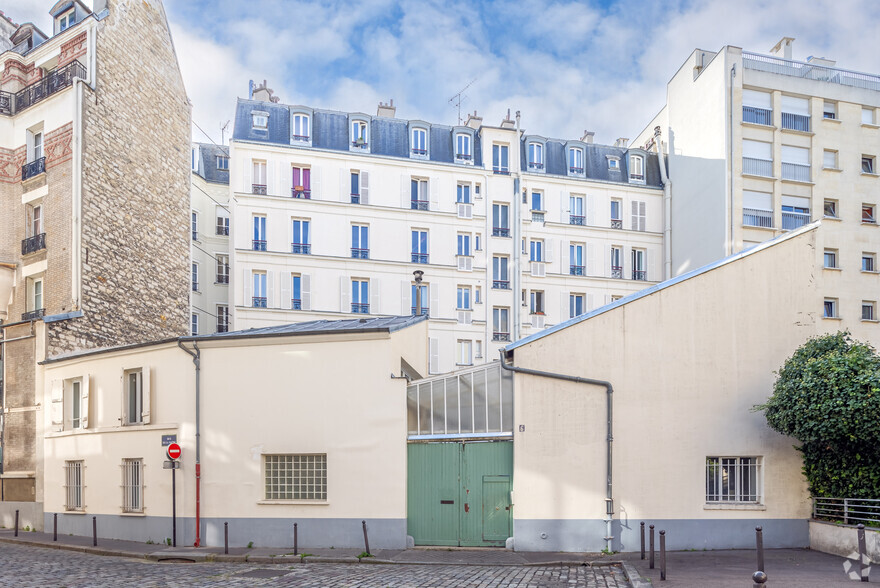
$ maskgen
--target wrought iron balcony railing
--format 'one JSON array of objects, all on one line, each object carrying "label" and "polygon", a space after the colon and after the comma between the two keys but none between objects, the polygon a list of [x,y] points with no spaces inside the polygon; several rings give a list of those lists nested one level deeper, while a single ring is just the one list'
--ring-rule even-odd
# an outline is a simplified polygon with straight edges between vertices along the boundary
[{"label": "wrought iron balcony railing", "polygon": [[632,273],[632,279],[638,281],[647,281],[647,270],[638,270],[634,269]]},{"label": "wrought iron balcony railing", "polygon": [[510,334],[505,332],[493,332],[493,336],[492,340],[500,342],[510,342]]},{"label": "wrought iron balcony railing", "polygon": [[509,280],[493,280],[493,284],[492,289],[503,289],[505,290],[510,289],[510,284]]},{"label": "wrought iron balcony railing", "polygon": [[253,307],[258,308],[267,308],[267,297],[258,297],[254,296],[256,297],[252,297],[252,303]]},{"label": "wrought iron balcony railing", "polygon": [[297,254],[310,254],[310,244],[306,243],[291,243],[291,252]]},{"label": "wrought iron balcony railing", "polygon": [[582,226],[585,225],[585,217],[581,215],[570,215],[570,220],[569,224],[574,225],[578,225]]},{"label": "wrought iron balcony railing", "polygon": [[611,268],[611,277],[615,279],[622,279],[623,277],[623,270],[622,266],[618,266],[612,265]]},{"label": "wrought iron balcony railing", "polygon": [[309,189],[299,187],[295,187],[291,189],[291,194],[293,198],[307,199],[311,199],[311,190]]},{"label": "wrought iron balcony railing", "polygon": [[425,253],[412,252],[411,257],[412,263],[427,264],[429,263],[429,254]]},{"label": "wrought iron balcony railing", "polygon": [[45,157],[41,157],[33,161],[29,162],[22,166],[22,182],[45,172]]},{"label": "wrought iron balcony railing", "polygon": [[45,249],[46,245],[45,240],[45,233],[41,233],[22,240],[21,254],[24,255],[36,252]]},{"label": "wrought iron balcony railing", "polygon": [[351,311],[352,313],[361,314],[369,314],[369,304],[365,303],[352,303],[351,306],[352,310]]},{"label": "wrought iron balcony railing", "polygon": [[[218,274],[216,277],[216,282],[214,283],[221,284],[228,284],[229,282],[229,277],[228,275]],[[227,270],[228,272],[228,268],[227,266]]]},{"label": "wrought iron balcony railing", "polygon": [[259,195],[267,195],[267,186],[259,184],[252,184],[252,194]]},{"label": "wrought iron balcony railing", "polygon": [[294,310],[302,310],[302,303],[301,299],[292,299],[291,302],[291,308]]},{"label": "wrought iron balcony railing", "polygon": [[614,229],[622,229],[622,220],[620,219],[611,219],[611,228]]},{"label": "wrought iron balcony railing", "polygon": [[411,200],[411,210],[423,210],[427,211],[429,208],[429,202],[424,200]]},{"label": "wrought iron balcony railing", "polygon": [[42,308],[30,311],[29,311],[22,314],[22,320],[25,321],[32,320],[36,320],[41,318],[45,316],[45,308]]},{"label": "wrought iron balcony railing", "polygon": [[509,228],[505,227],[493,227],[493,236],[500,237],[509,237],[510,233]]},{"label": "wrought iron balcony railing", "polygon": [[369,249],[359,248],[351,248],[351,257],[358,259],[369,259]]},{"label": "wrought iron balcony railing", "polygon": [[86,67],[75,61],[51,72],[42,79],[26,87],[14,94],[6,92],[0,92],[0,114],[9,115],[14,115],[71,85],[75,78],[86,79]]},{"label": "wrought iron balcony railing", "polygon": [[582,276],[584,275],[584,271],[585,269],[583,265],[570,265],[570,275],[578,276]]},{"label": "wrought iron balcony railing", "polygon": [[258,251],[267,251],[267,242],[264,240],[252,240],[252,246],[253,250]]}]

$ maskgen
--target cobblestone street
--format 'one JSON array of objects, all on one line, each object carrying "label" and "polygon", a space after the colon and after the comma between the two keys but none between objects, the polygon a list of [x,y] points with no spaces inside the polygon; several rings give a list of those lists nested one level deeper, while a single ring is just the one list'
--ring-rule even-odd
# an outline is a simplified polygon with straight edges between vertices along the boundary
[{"label": "cobblestone street", "polygon": [[209,563],[187,564],[154,563],[123,558],[97,556],[67,551],[2,543],[0,547],[0,586],[22,588],[55,586],[60,587],[136,586],[140,587],[289,586],[308,588],[374,587],[523,587],[622,588],[629,586],[620,568],[609,566],[593,568],[582,566],[529,567],[491,566],[344,564],[299,564],[295,566]]}]

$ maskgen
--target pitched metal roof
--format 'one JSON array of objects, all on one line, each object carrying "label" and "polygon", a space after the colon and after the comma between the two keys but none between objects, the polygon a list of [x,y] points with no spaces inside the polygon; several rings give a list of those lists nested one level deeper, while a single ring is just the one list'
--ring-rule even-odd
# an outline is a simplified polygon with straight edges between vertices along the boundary
[{"label": "pitched metal roof", "polygon": [[255,328],[231,332],[182,337],[181,341],[194,341],[283,336],[323,334],[344,334],[378,332],[395,332],[426,320],[427,316],[399,316],[360,318],[336,320],[318,320],[266,327]]},{"label": "pitched metal roof", "polygon": [[810,231],[815,230],[821,225],[821,221],[816,221],[765,242],[749,249],[721,259],[686,273],[649,287],[586,313],[567,320],[539,332],[518,340],[504,347],[504,351],[511,351],[562,330],[624,305],[648,296],[718,268],[769,248]]},{"label": "pitched metal roof", "polygon": [[196,143],[199,147],[200,160],[198,169],[195,173],[204,179],[209,182],[225,184],[229,185],[229,170],[220,170],[217,166],[217,156],[229,157],[229,148],[219,146],[209,143]]}]

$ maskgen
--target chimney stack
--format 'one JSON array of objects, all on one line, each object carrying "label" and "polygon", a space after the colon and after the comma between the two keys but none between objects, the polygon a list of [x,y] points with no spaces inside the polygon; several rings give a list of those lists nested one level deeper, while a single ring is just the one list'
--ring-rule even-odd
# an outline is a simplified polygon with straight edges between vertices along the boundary
[{"label": "chimney stack", "polygon": [[770,51],[770,53],[778,57],[782,57],[787,60],[792,60],[792,44],[795,38],[789,37],[783,37]]},{"label": "chimney stack", "polygon": [[592,144],[594,142],[594,138],[595,132],[586,130],[585,129],[581,138],[581,141],[588,144]]},{"label": "chimney stack", "polygon": [[265,79],[261,85],[256,86],[253,90],[253,99],[258,101],[276,103],[280,102],[280,98],[274,95],[274,91],[267,86],[267,82]]},{"label": "chimney stack", "polygon": [[510,117],[510,109],[508,109],[505,119],[501,121],[500,127],[503,129],[511,129],[515,128],[514,122]]},{"label": "chimney stack", "polygon": [[465,124],[467,126],[474,129],[479,129],[482,125],[482,118],[477,115],[476,109],[473,114],[469,113]]},{"label": "chimney stack", "polygon": [[614,146],[616,147],[623,148],[627,148],[629,138],[618,138],[615,142]]},{"label": "chimney stack", "polygon": [[388,103],[379,102],[377,112],[377,116],[379,117],[394,118],[396,113],[396,108],[393,104],[393,97]]}]

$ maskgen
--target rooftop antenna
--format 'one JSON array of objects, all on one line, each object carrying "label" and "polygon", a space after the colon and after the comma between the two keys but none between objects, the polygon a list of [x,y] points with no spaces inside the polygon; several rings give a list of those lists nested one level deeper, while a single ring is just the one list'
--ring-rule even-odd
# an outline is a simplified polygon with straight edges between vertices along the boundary
[{"label": "rooftop antenna", "polygon": [[461,105],[463,100],[467,98],[463,94],[467,89],[477,81],[477,78],[474,78],[463,88],[449,99],[448,102],[452,104],[457,109],[458,117],[458,123],[460,126],[462,122],[461,111]]},{"label": "rooftop antenna", "polygon": [[226,123],[221,126],[221,145],[225,145],[225,133],[231,121],[227,119]]}]

